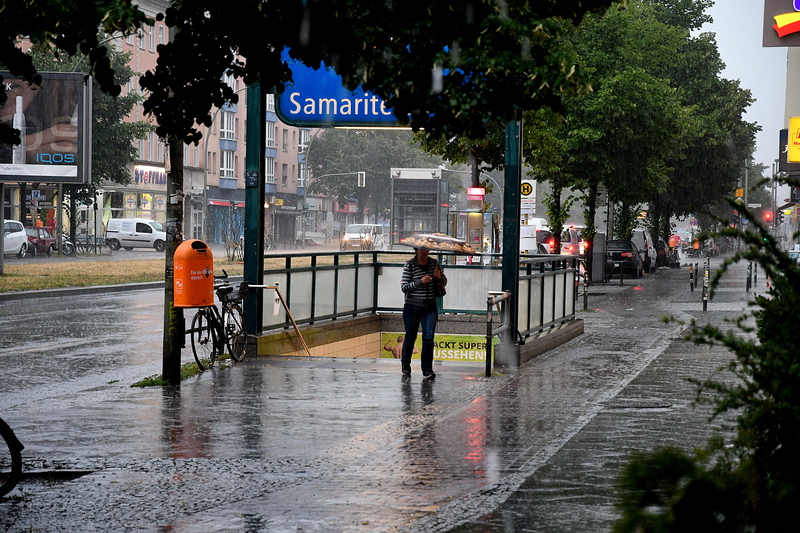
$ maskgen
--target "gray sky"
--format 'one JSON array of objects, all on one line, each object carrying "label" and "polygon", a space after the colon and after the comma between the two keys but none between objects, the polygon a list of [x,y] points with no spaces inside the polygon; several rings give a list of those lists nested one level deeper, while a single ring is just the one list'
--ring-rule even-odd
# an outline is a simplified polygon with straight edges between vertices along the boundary
[{"label": "gray sky", "polygon": [[786,86],[786,48],[762,48],[762,33],[764,10],[764,0],[718,0],[708,13],[714,18],[713,24],[705,26],[702,31],[710,31],[716,33],[718,48],[726,69],[723,73],[724,78],[740,80],[740,86],[750,90],[756,101],[749,109],[745,116],[746,120],[759,124],[763,128],[757,135],[755,162],[765,164],[770,170],[778,154],[778,132],[783,129],[784,105]]}]

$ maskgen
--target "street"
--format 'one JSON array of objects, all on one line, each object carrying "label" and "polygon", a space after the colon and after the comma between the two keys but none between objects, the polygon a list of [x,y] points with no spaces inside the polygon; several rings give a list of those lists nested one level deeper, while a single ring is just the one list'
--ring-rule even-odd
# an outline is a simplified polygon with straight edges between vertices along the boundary
[{"label": "street", "polygon": [[[699,347],[681,340],[686,324],[661,321],[662,316],[720,324],[747,309],[744,264],[728,275],[704,314],[700,286],[690,293],[688,267],[590,287],[589,311],[578,314],[585,322],[585,334],[534,360],[516,372],[490,378],[482,377],[482,365],[438,365],[436,382],[422,382],[419,372],[402,382],[397,361],[376,359],[266,358],[248,360],[232,368],[215,369],[183,382],[180,388],[130,388],[131,383],[160,372],[163,296],[156,290],[1,302],[0,309],[4,377],[0,389],[2,415],[23,443],[26,478],[0,505],[0,527],[9,531],[350,531],[548,531],[609,531],[616,516],[614,481],[629,452],[667,445],[690,448],[704,443],[718,423],[709,424],[710,405],[692,405],[696,390],[685,378],[706,378],[731,358],[722,348]],[[763,278],[754,287],[763,292]]]}]

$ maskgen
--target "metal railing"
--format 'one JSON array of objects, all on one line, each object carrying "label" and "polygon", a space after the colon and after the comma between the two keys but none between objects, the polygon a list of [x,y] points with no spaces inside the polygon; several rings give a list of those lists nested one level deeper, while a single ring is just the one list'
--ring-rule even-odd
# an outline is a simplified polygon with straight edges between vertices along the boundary
[{"label": "metal railing", "polygon": [[[298,253],[282,254],[284,264],[282,268],[264,270],[264,284],[280,286],[288,306],[297,324],[311,324],[321,321],[382,312],[402,312],[404,300],[400,285],[404,264],[412,255],[408,252],[351,251],[353,252]],[[576,308],[576,281],[579,268],[577,256],[524,256],[521,260],[518,292],[511,295],[512,305],[518,306],[518,329],[524,338],[574,319]],[[486,312],[486,291],[490,288],[499,288],[502,283],[502,267],[482,262],[494,263],[494,256],[473,257],[471,265],[462,257],[447,256],[442,253],[441,258],[448,281],[448,293],[443,299],[441,313],[482,314]],[[292,327],[291,322],[285,310],[271,306],[273,299],[264,295],[262,329],[266,331]]]}]

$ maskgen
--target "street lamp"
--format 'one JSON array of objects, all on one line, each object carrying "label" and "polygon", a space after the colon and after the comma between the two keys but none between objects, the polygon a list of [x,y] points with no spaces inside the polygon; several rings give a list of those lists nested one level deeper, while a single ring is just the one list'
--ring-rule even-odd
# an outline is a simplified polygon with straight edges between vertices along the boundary
[{"label": "street lamp", "polygon": [[[213,124],[222,108],[218,108],[212,117],[212,121],[208,128],[205,141],[203,154],[204,162],[203,187],[202,227],[202,240],[207,243],[207,216],[208,194],[207,178],[208,168],[208,144]],[[247,89],[247,85],[233,92],[235,94]]]}]

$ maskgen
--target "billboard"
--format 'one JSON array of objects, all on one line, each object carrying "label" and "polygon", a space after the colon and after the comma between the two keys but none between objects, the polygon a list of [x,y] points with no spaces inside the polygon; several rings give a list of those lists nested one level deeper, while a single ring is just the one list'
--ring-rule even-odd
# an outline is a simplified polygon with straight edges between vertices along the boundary
[{"label": "billboard", "polygon": [[800,0],[765,0],[765,5],[762,40],[762,47],[775,47],[800,46]]},{"label": "billboard", "polygon": [[16,146],[0,145],[0,182],[56,183],[77,184],[89,182],[90,173],[91,131],[91,78],[81,73],[42,73],[42,86],[30,85],[6,72],[0,72],[8,100],[0,109],[0,120],[21,131],[22,143]]}]

